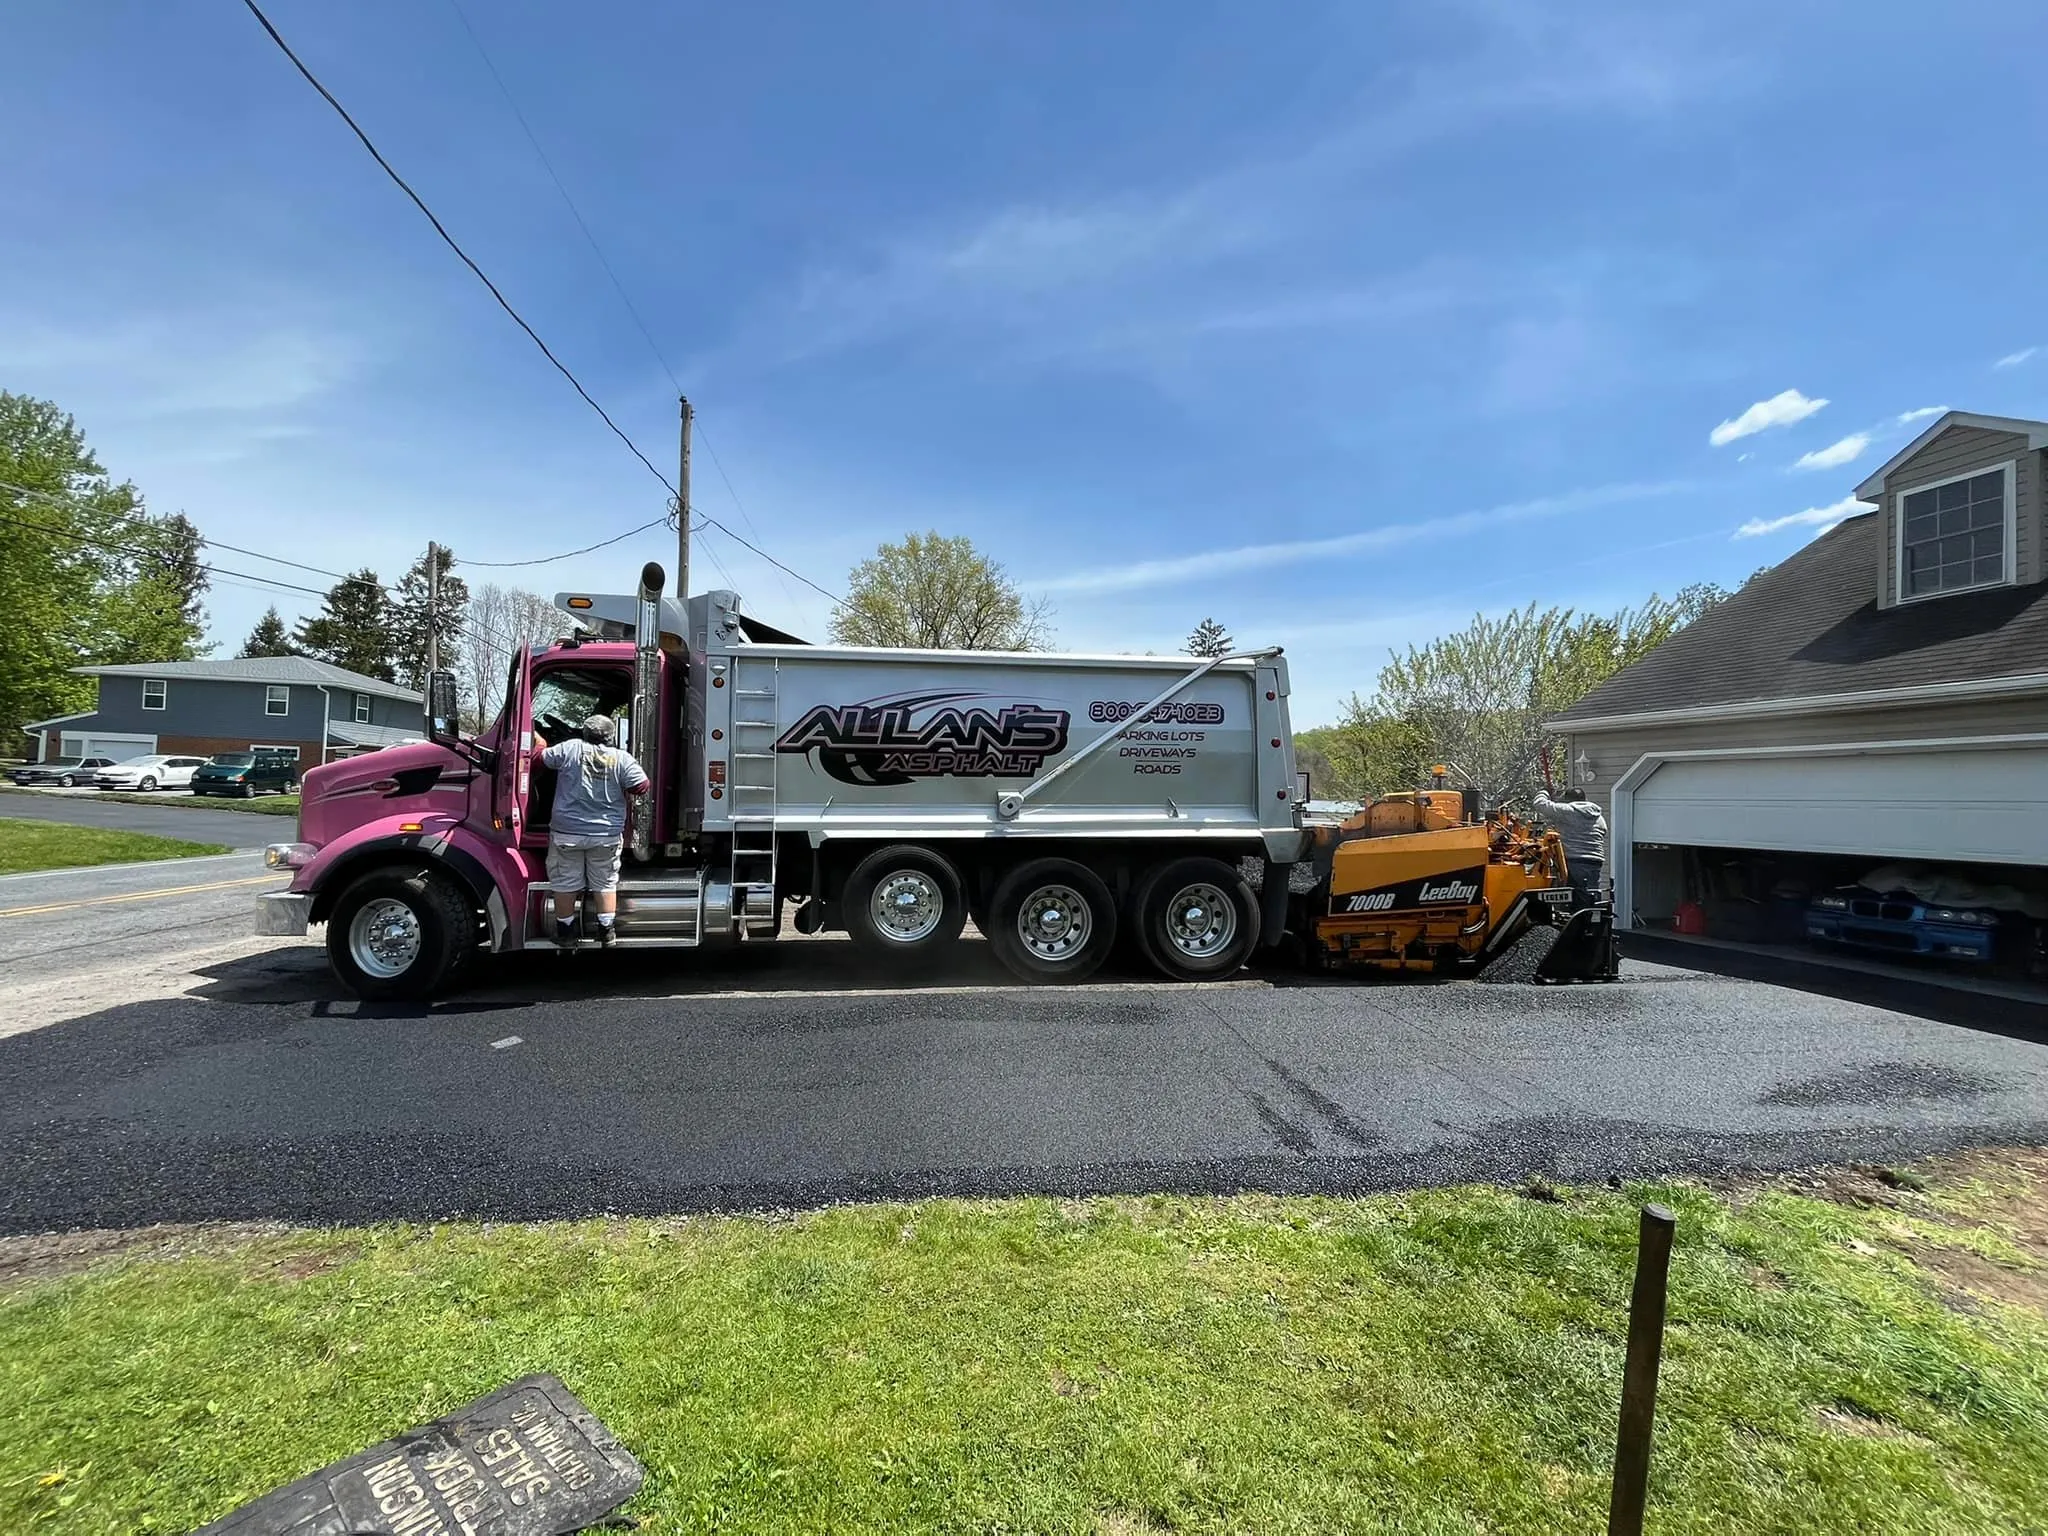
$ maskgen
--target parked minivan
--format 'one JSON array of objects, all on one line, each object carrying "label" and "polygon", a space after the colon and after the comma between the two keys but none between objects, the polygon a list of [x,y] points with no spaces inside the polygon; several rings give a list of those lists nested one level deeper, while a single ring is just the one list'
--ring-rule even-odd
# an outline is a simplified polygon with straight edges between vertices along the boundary
[{"label": "parked minivan", "polygon": [[260,791],[288,792],[297,787],[298,761],[289,754],[279,752],[249,751],[218,754],[192,775],[191,788],[195,795],[224,795],[252,797]]}]

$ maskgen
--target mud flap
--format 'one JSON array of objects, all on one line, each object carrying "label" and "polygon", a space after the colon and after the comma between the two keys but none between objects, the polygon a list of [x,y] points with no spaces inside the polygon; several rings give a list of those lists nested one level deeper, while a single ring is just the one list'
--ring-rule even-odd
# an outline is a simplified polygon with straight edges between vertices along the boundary
[{"label": "mud flap", "polygon": [[1536,971],[1536,980],[1549,982],[1610,981],[1618,978],[1618,961],[1611,908],[1606,906],[1583,907],[1572,914]]},{"label": "mud flap", "polygon": [[1268,860],[1264,864],[1260,887],[1261,922],[1260,947],[1278,946],[1284,938],[1288,913],[1291,865]]}]

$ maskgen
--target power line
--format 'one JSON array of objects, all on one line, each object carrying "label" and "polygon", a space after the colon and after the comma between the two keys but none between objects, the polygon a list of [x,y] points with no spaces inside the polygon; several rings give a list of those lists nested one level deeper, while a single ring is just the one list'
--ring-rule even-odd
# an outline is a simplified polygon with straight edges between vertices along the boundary
[{"label": "power line", "polygon": [[589,226],[540,143],[458,0],[448,0],[533,150],[578,226],[625,308],[631,316],[656,360],[670,379],[678,395],[683,393],[682,385],[599,244]]},{"label": "power line", "polygon": [[[724,578],[730,588],[737,589],[738,583],[717,553],[716,548],[707,542],[702,546],[705,552]],[[709,525],[699,525],[697,532],[704,532]]]},{"label": "power line", "polygon": [[480,568],[494,568],[501,569],[549,564],[591,552],[622,541],[656,526],[670,524],[672,513],[665,514],[618,535],[581,548],[552,555],[530,559],[509,561],[486,561],[463,558],[451,558],[452,565]]},{"label": "power line", "polygon": [[312,87],[344,121],[385,174],[412,201],[441,238],[491,294],[501,308],[518,325],[553,366],[648,471],[675,496],[676,488],[616,423],[477,264],[451,235],[426,203],[395,170],[345,108],[291,48],[254,0],[244,0],[245,7],[253,14],[266,33]]},{"label": "power line", "polygon": [[[681,382],[556,169],[459,1],[448,1],[529,144],[578,227],[621,302],[679,396],[683,393]],[[700,424],[697,431],[741,517],[755,539],[762,537],[714,446]],[[778,580],[793,603],[796,597],[778,573]]]},{"label": "power line", "polygon": [[[333,578],[338,584],[370,587],[393,605],[401,601],[398,593],[383,581],[337,572],[211,540],[193,529],[195,542],[204,547],[226,549],[266,561]],[[164,551],[145,548],[80,532],[1,515],[0,520],[45,535],[168,564],[170,558]],[[210,577],[236,578],[281,590],[327,599],[332,591],[312,588],[260,574],[240,571],[201,561],[194,565]],[[38,499],[60,508],[76,508],[84,504],[49,493],[0,480],[0,490]],[[506,635],[464,613],[461,626],[516,646]]]},{"label": "power line", "polygon": [[694,505],[690,510],[703,518],[705,522],[770,564],[811,588],[837,607],[844,608],[848,606],[845,601],[817,583],[788,566],[738,534],[727,525]]},{"label": "power line", "polygon": [[[696,426],[697,437],[702,441],[739,513],[751,532],[757,539],[761,537],[758,529],[744,505],[714,446],[700,424]],[[778,581],[793,604],[796,600],[795,595],[778,573]]]}]

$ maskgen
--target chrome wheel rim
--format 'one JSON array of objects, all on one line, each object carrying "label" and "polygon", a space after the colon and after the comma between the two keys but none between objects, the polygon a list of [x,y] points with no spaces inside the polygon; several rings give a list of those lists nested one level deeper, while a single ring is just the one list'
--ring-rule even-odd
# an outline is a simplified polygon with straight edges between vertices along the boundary
[{"label": "chrome wheel rim", "polygon": [[944,897],[936,881],[924,871],[908,869],[891,873],[877,885],[870,901],[870,915],[873,929],[881,937],[894,943],[911,944],[923,940],[936,931],[944,915]]},{"label": "chrome wheel rim", "polygon": [[1178,890],[1165,907],[1165,938],[1174,951],[1190,959],[1209,959],[1227,950],[1234,940],[1238,929],[1238,915],[1235,903],[1219,888],[1207,882],[1194,882]]},{"label": "chrome wheel rim", "polygon": [[366,974],[379,979],[391,979],[401,975],[417,962],[423,942],[418,916],[409,905],[395,898],[386,897],[370,900],[354,915],[349,928],[349,947],[352,960]]},{"label": "chrome wheel rim", "polygon": [[1034,889],[1019,906],[1017,922],[1018,937],[1025,950],[1036,958],[1050,962],[1066,961],[1080,952],[1087,943],[1093,928],[1092,912],[1086,899],[1071,886],[1051,884]]}]

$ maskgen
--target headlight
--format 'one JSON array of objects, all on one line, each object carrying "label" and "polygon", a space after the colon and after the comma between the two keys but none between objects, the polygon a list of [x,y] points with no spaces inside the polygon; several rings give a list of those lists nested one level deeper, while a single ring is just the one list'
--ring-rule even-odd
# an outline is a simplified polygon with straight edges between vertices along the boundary
[{"label": "headlight", "polygon": [[318,854],[317,846],[306,843],[277,843],[265,848],[264,861],[267,867],[275,869],[296,869],[310,863]]}]

